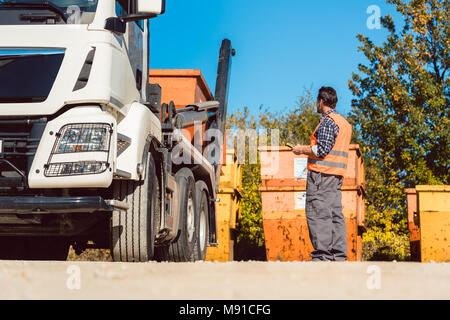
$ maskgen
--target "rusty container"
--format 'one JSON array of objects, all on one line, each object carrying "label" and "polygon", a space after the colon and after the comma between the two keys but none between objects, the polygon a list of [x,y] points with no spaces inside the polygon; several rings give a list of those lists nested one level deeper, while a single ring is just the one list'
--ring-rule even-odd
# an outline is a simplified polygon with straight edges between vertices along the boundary
[{"label": "rusty container", "polygon": [[236,238],[236,234],[237,222],[240,216],[241,211],[242,173],[242,167],[238,162],[234,149],[227,149],[226,153],[227,159],[227,164],[222,166],[218,197],[220,200],[216,205],[216,209],[218,232],[218,247],[208,247],[206,260],[210,261],[225,262],[234,260],[234,249]]},{"label": "rusty container", "polygon": [[[295,156],[288,147],[260,147],[261,171],[262,184],[260,188],[262,200],[262,211],[267,261],[303,261],[311,259],[310,254],[313,249],[309,236],[305,208],[306,192],[307,156]],[[344,178],[342,194],[343,213],[346,219],[348,247],[348,261],[362,261],[362,232],[364,231],[365,209],[364,199],[365,195],[365,184],[364,165],[358,145],[351,145],[347,174]]]},{"label": "rusty container", "polygon": [[410,240],[410,247],[411,261],[420,262],[421,260],[420,235],[420,228],[418,224],[417,205],[417,196],[415,188],[408,188],[404,190],[405,195],[406,193],[407,201],[408,225]]}]

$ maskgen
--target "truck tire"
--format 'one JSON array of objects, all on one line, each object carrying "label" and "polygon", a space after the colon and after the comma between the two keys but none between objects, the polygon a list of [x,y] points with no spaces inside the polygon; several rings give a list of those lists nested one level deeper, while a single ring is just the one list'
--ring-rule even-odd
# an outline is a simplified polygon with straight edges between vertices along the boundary
[{"label": "truck tire", "polygon": [[191,262],[195,261],[194,252],[194,246],[196,242],[195,233],[195,225],[198,218],[198,212],[196,204],[196,192],[194,176],[189,168],[183,168],[176,173],[175,177],[177,181],[180,192],[180,230],[178,236],[170,244],[161,246],[156,248],[157,256],[157,261],[184,262]]},{"label": "truck tire", "polygon": [[145,171],[145,178],[141,177],[140,181],[133,181],[125,180],[113,182],[113,187],[114,199],[125,202],[129,207],[127,210],[115,208],[112,213],[111,226],[111,253],[113,261],[130,262],[148,262],[154,258],[154,244],[156,235],[159,231],[160,217],[160,190],[158,177],[156,173],[155,162],[153,156],[147,152],[143,162],[146,164]]},{"label": "truck tire", "polygon": [[57,237],[46,237],[41,236],[37,237],[0,237],[0,260],[36,260],[59,261],[66,261],[69,249],[69,243],[65,238]]},{"label": "truck tire", "polygon": [[206,259],[207,247],[209,235],[209,195],[207,186],[204,181],[196,181],[196,191],[198,211],[199,211],[196,227],[196,242],[194,248],[194,257],[195,261],[205,261]]}]

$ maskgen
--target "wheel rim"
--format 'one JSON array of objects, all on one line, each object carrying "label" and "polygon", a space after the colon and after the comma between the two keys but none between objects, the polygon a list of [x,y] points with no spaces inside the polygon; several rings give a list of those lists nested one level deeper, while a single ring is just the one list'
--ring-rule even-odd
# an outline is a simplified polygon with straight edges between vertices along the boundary
[{"label": "wheel rim", "polygon": [[206,246],[206,214],[204,206],[202,206],[202,210],[200,216],[200,222],[199,235],[200,247],[201,251],[204,251]]},{"label": "wheel rim", "polygon": [[190,243],[193,239],[195,227],[194,222],[194,218],[195,214],[194,209],[194,203],[191,195],[188,199],[187,208],[187,227],[188,239]]}]

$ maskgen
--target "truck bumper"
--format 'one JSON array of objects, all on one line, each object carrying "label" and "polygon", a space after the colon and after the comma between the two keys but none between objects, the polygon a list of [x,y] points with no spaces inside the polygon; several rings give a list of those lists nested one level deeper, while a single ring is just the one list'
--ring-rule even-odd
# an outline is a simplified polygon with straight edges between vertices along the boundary
[{"label": "truck bumper", "polygon": [[90,197],[0,197],[0,214],[40,214],[63,213],[91,213],[99,211],[112,211],[113,207],[106,202],[102,197],[96,196]]}]

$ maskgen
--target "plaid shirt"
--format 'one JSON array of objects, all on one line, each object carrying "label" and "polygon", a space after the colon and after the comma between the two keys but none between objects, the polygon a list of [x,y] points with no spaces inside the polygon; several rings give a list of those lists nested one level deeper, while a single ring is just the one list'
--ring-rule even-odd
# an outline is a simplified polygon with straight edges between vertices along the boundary
[{"label": "plaid shirt", "polygon": [[327,156],[334,146],[336,137],[337,137],[339,132],[339,128],[331,118],[326,116],[331,113],[336,112],[335,110],[331,110],[322,115],[320,119],[320,124],[314,136],[317,138],[317,148],[313,148],[313,153],[319,158],[324,158]]}]

